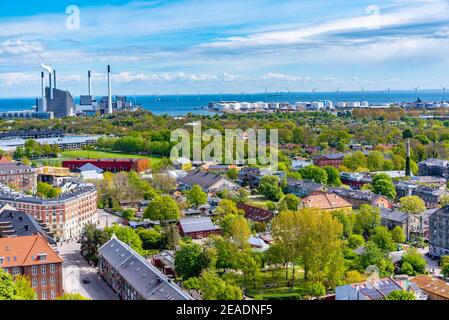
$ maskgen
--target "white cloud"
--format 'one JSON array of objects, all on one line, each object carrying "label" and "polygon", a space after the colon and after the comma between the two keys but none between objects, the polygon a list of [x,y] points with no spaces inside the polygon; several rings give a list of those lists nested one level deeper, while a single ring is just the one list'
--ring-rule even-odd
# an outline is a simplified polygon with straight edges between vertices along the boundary
[{"label": "white cloud", "polygon": [[30,42],[19,40],[8,40],[0,43],[0,55],[18,55],[43,52],[44,48],[40,42]]}]

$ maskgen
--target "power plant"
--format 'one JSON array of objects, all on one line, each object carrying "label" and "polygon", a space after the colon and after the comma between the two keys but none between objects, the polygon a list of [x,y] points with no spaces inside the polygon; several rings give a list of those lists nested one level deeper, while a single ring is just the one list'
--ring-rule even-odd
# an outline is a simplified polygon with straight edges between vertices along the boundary
[{"label": "power plant", "polygon": [[[87,86],[88,95],[80,95],[79,104],[75,104],[73,97],[68,90],[61,90],[57,88],[57,71],[45,64],[39,65],[43,70],[41,73],[41,96],[36,103],[37,109],[34,113],[26,112],[28,118],[61,118],[79,115],[93,115],[97,114],[106,115],[112,115],[116,111],[126,110],[129,111],[135,111],[138,107],[133,106],[132,102],[128,102],[127,96],[116,96],[114,101],[112,93],[112,83],[111,66],[107,65],[107,74],[108,92],[106,96],[97,101],[93,94],[92,85],[92,73],[90,69],[87,74]],[[45,75],[48,74],[48,87],[45,86]]]}]

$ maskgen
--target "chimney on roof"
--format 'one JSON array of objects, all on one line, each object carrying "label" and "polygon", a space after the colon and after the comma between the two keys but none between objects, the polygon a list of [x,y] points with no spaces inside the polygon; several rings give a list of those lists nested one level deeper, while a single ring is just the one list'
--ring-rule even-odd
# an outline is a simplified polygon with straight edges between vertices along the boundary
[{"label": "chimney on roof", "polygon": [[25,224],[24,227],[27,232],[29,229],[29,228],[28,224]]}]

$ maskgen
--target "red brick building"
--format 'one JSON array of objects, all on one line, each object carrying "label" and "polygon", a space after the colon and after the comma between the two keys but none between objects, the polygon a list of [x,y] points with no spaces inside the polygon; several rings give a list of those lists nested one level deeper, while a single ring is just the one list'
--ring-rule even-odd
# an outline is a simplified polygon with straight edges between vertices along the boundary
[{"label": "red brick building", "polygon": [[201,239],[206,238],[211,235],[219,235],[223,232],[219,226],[214,225],[211,219],[207,217],[202,217],[200,218],[185,218],[181,219],[178,223],[178,229],[182,237],[189,237],[193,239]]},{"label": "red brick building", "polygon": [[0,267],[13,276],[19,275],[23,275],[27,277],[36,293],[37,300],[53,300],[63,295],[62,258],[58,255],[41,235],[37,235],[29,236],[4,238],[0,238]]},{"label": "red brick building", "polygon": [[0,160],[0,184],[10,187],[23,192],[26,191],[35,191],[37,184],[37,174],[33,168],[29,166],[23,164],[19,162],[6,162]]},{"label": "red brick building", "polygon": [[79,159],[69,160],[63,161],[63,167],[68,168],[72,171],[77,171],[83,166],[89,163],[105,171],[113,172],[117,172],[126,171],[126,172],[135,171],[139,173],[148,170],[150,167],[150,160],[146,158],[140,158],[138,159]]},{"label": "red brick building", "polygon": [[342,164],[345,155],[340,153],[339,153],[334,154],[321,155],[314,157],[313,162],[315,166],[321,167],[332,166],[336,168],[339,168]]}]

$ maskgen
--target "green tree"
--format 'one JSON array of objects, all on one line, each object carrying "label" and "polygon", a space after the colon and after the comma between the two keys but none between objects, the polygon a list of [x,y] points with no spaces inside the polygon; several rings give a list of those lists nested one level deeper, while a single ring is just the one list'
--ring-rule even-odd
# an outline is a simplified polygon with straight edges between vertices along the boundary
[{"label": "green tree", "polygon": [[442,266],[441,272],[444,277],[449,278],[449,264],[446,264]]},{"label": "green tree", "polygon": [[404,290],[397,290],[390,292],[385,298],[385,300],[416,300],[416,299],[415,295],[411,292],[408,292]]},{"label": "green tree", "polygon": [[31,283],[27,277],[23,275],[18,275],[14,277],[14,284],[16,288],[16,294],[19,300],[35,300],[36,291],[33,289]]},{"label": "green tree", "polygon": [[164,227],[162,234],[161,243],[161,247],[162,249],[171,250],[175,250],[180,240],[180,236],[177,227],[174,225],[169,225]]},{"label": "green tree", "polygon": [[64,293],[63,295],[57,298],[57,300],[69,300],[73,301],[78,300],[92,300],[90,299],[85,297],[78,293]]},{"label": "green tree", "polygon": [[373,192],[380,195],[384,195],[385,196],[391,200],[394,200],[396,197],[396,190],[391,178],[388,175],[384,174],[379,174],[375,176],[374,175],[372,184],[373,186]]},{"label": "green tree", "polygon": [[327,180],[327,184],[333,187],[339,187],[343,184],[342,183],[340,179],[340,174],[338,170],[334,167],[330,166],[328,166],[324,167],[325,172],[326,171],[328,179]]},{"label": "green tree", "polygon": [[116,225],[109,227],[105,228],[104,231],[111,237],[114,233],[117,238],[123,242],[128,245],[142,256],[146,256],[147,254],[146,250],[143,249],[142,245],[142,241],[141,239],[135,230],[129,227],[122,226],[118,225]]},{"label": "green tree", "polygon": [[217,216],[217,220],[221,220],[224,217],[228,215],[238,215],[239,212],[237,207],[234,201],[226,199],[225,200],[221,200],[218,206],[215,210],[215,215]]},{"label": "green tree", "polygon": [[155,229],[157,228],[150,229],[138,228],[137,232],[142,241],[142,245],[143,249],[148,250],[155,250],[162,249],[162,245],[163,235],[159,228]]},{"label": "green tree", "polygon": [[194,185],[191,190],[186,191],[185,194],[188,204],[197,208],[202,205],[206,204],[207,200],[207,193],[205,193],[199,185]]},{"label": "green tree", "polygon": [[160,221],[163,226],[167,224],[167,221],[172,220],[178,220],[180,217],[180,210],[177,204],[172,197],[168,196],[156,196],[150,203],[148,207],[144,213],[144,218],[151,219],[151,220]]},{"label": "green tree", "polygon": [[259,184],[258,191],[268,199],[274,201],[278,201],[283,195],[283,193],[280,186],[279,185],[279,177],[275,176],[271,176],[267,175],[262,177]]},{"label": "green tree", "polygon": [[391,234],[387,228],[382,226],[379,226],[374,229],[374,234],[372,235],[370,240],[374,242],[380,249],[388,253],[389,252],[393,251],[395,248],[395,244],[392,238]]},{"label": "green tree", "polygon": [[402,260],[401,260],[403,264],[405,263],[409,263],[412,267],[415,274],[424,274],[426,270],[426,265],[427,265],[426,261],[422,255],[420,254],[418,250],[414,249],[410,249],[403,255]]},{"label": "green tree", "polygon": [[380,226],[381,219],[380,214],[380,209],[363,203],[357,211],[355,216],[354,227],[354,233],[359,234],[363,236],[367,239],[373,234],[376,227]]},{"label": "green tree", "polygon": [[374,172],[383,170],[385,160],[383,154],[379,151],[373,151],[369,153],[367,157],[367,165],[370,170],[370,171]]},{"label": "green tree", "polygon": [[122,216],[123,219],[127,221],[130,221],[134,219],[135,218],[135,214],[134,210],[130,209],[126,209],[128,210],[123,211]]},{"label": "green tree", "polygon": [[396,226],[391,232],[393,241],[394,241],[397,243],[401,243],[405,242],[406,238],[406,237],[403,230],[400,226]]},{"label": "green tree", "polygon": [[317,183],[327,184],[328,180],[328,176],[326,170],[314,165],[313,165],[305,167],[299,170],[300,175],[304,178],[302,179],[312,180]]},{"label": "green tree", "polygon": [[238,172],[237,169],[233,168],[229,170],[228,171],[226,174],[227,178],[233,181],[237,180],[238,176]]},{"label": "green tree", "polygon": [[416,196],[407,196],[400,199],[400,209],[402,212],[414,215],[418,215],[422,213],[426,210],[426,207],[424,202],[420,197]]},{"label": "green tree", "polygon": [[337,220],[343,227],[343,238],[347,238],[352,235],[353,231],[354,223],[354,216],[353,214],[349,214],[341,210],[337,210],[332,212],[332,214],[333,218]]},{"label": "green tree", "polygon": [[365,242],[364,238],[360,235],[356,234],[352,234],[354,235],[349,236],[347,243],[348,243],[348,247],[351,249],[356,249],[363,245]]},{"label": "green tree", "polygon": [[366,168],[367,166],[367,157],[361,151],[357,151],[353,153],[346,155],[343,160],[343,165],[348,168],[354,171],[360,168]]},{"label": "green tree", "polygon": [[61,194],[61,190],[60,188],[56,188],[51,185],[47,183],[42,182],[38,182],[37,189],[37,196],[47,199],[52,199],[56,198]]},{"label": "green tree", "polygon": [[97,229],[94,225],[89,223],[84,228],[81,237],[81,253],[87,260],[91,261],[95,264],[99,262],[98,249],[107,242],[110,238],[109,234],[103,230]]},{"label": "green tree", "polygon": [[181,245],[180,249],[175,253],[175,260],[174,262],[177,275],[178,276],[185,280],[194,277],[198,277],[204,269],[208,267],[210,263],[210,259],[207,254],[200,245],[193,243],[187,243]]},{"label": "green tree", "polygon": [[413,137],[413,134],[410,128],[408,128],[404,130],[402,134],[404,140],[408,139]]},{"label": "green tree", "polygon": [[293,211],[297,210],[300,202],[299,198],[295,195],[291,194],[287,194],[287,195],[283,197],[280,201],[279,206],[279,211],[289,210]]},{"label": "green tree", "polygon": [[248,241],[251,235],[251,231],[250,226],[248,222],[243,216],[239,215],[231,222],[230,227],[230,238],[231,238],[233,242],[235,242],[238,247],[242,249],[246,248],[248,245]]},{"label": "green tree", "polygon": [[211,271],[206,271],[201,274],[200,280],[200,290],[203,296],[203,300],[242,300],[243,297],[241,289],[233,285],[228,283],[221,279],[218,275]]},{"label": "green tree", "polygon": [[359,256],[357,260],[358,270],[365,271],[367,267],[372,266],[377,266],[379,269],[381,275],[387,275],[391,274],[394,270],[394,266],[390,260],[387,253],[378,247],[376,243],[372,241],[368,241],[365,245],[365,249],[364,253]]}]

